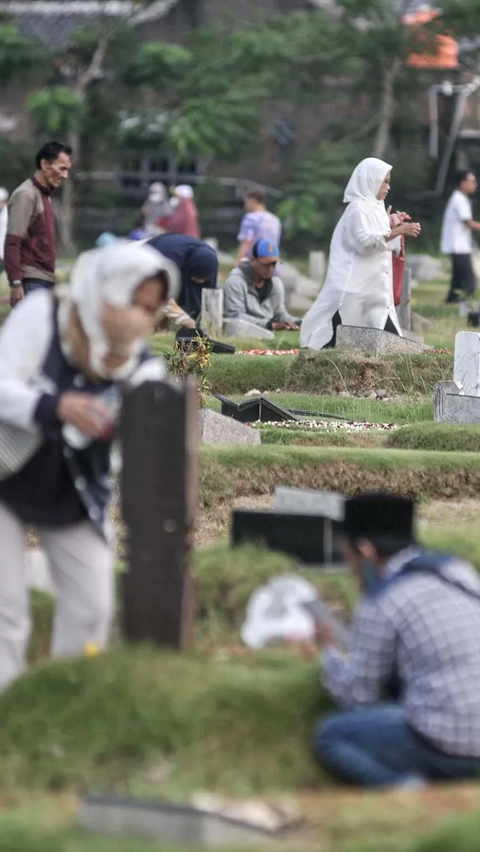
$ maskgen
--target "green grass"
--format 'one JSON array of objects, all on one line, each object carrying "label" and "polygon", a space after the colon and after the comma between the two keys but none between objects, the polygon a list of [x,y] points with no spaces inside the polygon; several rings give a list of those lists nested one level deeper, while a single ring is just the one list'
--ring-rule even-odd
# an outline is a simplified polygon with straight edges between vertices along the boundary
[{"label": "green grass", "polygon": [[337,431],[333,432],[295,429],[270,428],[261,428],[262,444],[266,445],[328,447],[359,447],[369,448],[386,446],[387,433],[374,430],[370,431],[348,432]]},{"label": "green grass", "polygon": [[295,360],[295,356],[261,357],[237,355],[233,356],[214,356],[207,375],[213,393],[219,393],[229,396],[233,394],[243,394],[253,389],[257,389],[261,391],[274,391],[285,386],[287,369],[289,365]]},{"label": "green grass", "polygon": [[461,452],[469,452],[476,453],[480,452],[480,426],[469,424],[452,424],[425,422],[405,426],[397,431],[389,433],[387,443],[391,448],[434,451]]}]

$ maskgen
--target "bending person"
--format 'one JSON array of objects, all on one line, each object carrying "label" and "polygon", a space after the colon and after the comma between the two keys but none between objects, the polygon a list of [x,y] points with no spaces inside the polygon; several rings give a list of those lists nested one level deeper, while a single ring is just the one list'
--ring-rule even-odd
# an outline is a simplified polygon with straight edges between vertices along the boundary
[{"label": "bending person", "polygon": [[44,288],[28,296],[7,319],[0,334],[0,689],[6,687],[24,668],[30,629],[28,592],[25,571],[25,533],[29,525],[35,526],[50,564],[56,591],[56,606],[51,653],[56,657],[83,653],[89,642],[101,649],[107,644],[114,600],[114,549],[107,516],[111,494],[110,469],[111,441],[120,404],[122,387],[146,358],[145,342],[153,329],[158,313],[169,294],[170,282],[163,258],[149,246],[117,244],[83,254],[73,269],[70,289],[57,299]]},{"label": "bending person", "polygon": [[298,330],[300,321],[290,315],[286,309],[283,282],[275,272],[280,256],[279,248],[276,244],[266,239],[261,239],[253,246],[251,259],[245,260],[227,276],[224,289],[224,318],[243,320],[265,328],[276,330]]},{"label": "bending person", "polygon": [[[214,289],[217,287],[218,267],[218,258],[215,250],[199,239],[179,234],[164,234],[151,240],[147,243],[152,246],[166,258],[176,265],[180,273],[181,281],[181,288],[176,307],[170,302],[170,316],[177,326],[185,326],[194,328],[202,307],[202,288]],[[180,307],[182,312],[177,312]]]},{"label": "bending person", "polygon": [[345,191],[344,202],[348,205],[334,232],[331,244],[328,269],[325,283],[317,299],[304,318],[301,331],[301,346],[317,349],[335,345],[337,326],[341,324],[386,330],[402,335],[394,306],[392,272],[392,252],[399,236],[418,237],[421,231],[420,223],[405,222],[392,226],[384,203],[390,189],[391,166],[377,158],[366,158],[355,168]]}]

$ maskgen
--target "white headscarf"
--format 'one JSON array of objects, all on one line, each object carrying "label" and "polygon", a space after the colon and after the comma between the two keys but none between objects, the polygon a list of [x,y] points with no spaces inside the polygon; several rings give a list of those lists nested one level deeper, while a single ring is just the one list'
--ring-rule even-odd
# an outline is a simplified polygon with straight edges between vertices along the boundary
[{"label": "white headscarf", "polygon": [[386,211],[384,201],[377,198],[378,193],[384,180],[392,169],[391,165],[377,158],[370,157],[363,160],[356,166],[347,185],[344,196],[344,203],[348,204],[356,200],[367,201],[378,226],[388,229],[390,221]]},{"label": "white headscarf", "polygon": [[7,189],[3,187],[0,187],[0,202],[7,202],[9,197],[9,194]]},{"label": "white headscarf", "polygon": [[[168,282],[168,298],[174,298],[178,295],[180,280],[177,268],[150,245],[119,241],[112,244],[83,253],[77,261],[72,270],[69,294],[64,303],[60,318],[62,330],[67,330],[71,304],[75,305],[84,331],[90,342],[90,368],[96,375],[105,376],[103,364],[105,356],[110,352],[111,347],[102,322],[104,304],[124,310],[131,306],[135,292],[145,280],[165,271]],[[144,344],[148,332],[146,323],[144,332],[140,323],[131,347],[131,358],[120,368],[107,378],[124,378],[129,375],[136,364],[136,357]]]},{"label": "white headscarf", "polygon": [[184,199],[194,199],[194,192],[191,186],[187,185],[178,185],[174,190],[174,194],[177,198]]}]

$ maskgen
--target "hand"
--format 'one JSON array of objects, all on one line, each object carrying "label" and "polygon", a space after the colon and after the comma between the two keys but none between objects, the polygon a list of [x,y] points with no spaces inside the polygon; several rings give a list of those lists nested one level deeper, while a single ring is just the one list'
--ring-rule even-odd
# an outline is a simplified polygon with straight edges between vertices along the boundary
[{"label": "hand", "polygon": [[10,288],[10,307],[13,308],[21,301],[24,299],[25,295],[24,291],[23,286],[18,285]]},{"label": "hand", "polygon": [[191,329],[195,329],[196,327],[196,321],[191,318],[187,318],[189,319],[185,319],[182,323],[183,327]]},{"label": "hand", "polygon": [[400,225],[401,233],[405,236],[416,238],[420,235],[422,229],[420,223],[416,222],[405,222]]},{"label": "hand", "polygon": [[113,428],[113,420],[111,408],[103,401],[90,394],[71,392],[67,392],[61,395],[58,405],[57,412],[59,418],[62,422],[73,425],[85,436],[96,439],[101,438],[107,439],[111,437]]},{"label": "hand", "polygon": [[301,328],[299,325],[291,321],[282,322],[272,323],[271,328],[275,331],[288,330],[297,331]]}]

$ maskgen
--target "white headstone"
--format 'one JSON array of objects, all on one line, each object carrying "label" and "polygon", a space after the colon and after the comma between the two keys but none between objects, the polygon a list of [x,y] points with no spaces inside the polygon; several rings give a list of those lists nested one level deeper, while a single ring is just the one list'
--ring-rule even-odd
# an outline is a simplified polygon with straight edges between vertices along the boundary
[{"label": "white headstone", "polygon": [[326,266],[326,259],[324,251],[314,251],[309,253],[309,260],[310,278],[319,283],[323,284],[325,278]]},{"label": "white headstone", "polygon": [[223,326],[223,314],[224,294],[223,289],[211,289],[203,288],[202,291],[201,330],[210,337],[217,338],[222,334]]},{"label": "white headstone", "polygon": [[317,515],[337,521],[342,521],[344,516],[345,498],[342,494],[335,492],[320,491],[312,489],[303,489],[286,486],[277,486],[275,490],[274,505],[274,511],[279,513]]},{"label": "white headstone", "polygon": [[455,338],[454,381],[460,383],[466,396],[480,396],[480,334],[475,332],[458,332]]}]

